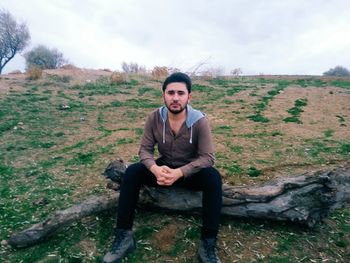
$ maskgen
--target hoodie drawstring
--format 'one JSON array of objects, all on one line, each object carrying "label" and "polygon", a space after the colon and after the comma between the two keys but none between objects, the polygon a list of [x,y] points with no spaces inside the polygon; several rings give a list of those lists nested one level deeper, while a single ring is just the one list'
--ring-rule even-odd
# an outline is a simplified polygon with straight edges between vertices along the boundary
[{"label": "hoodie drawstring", "polygon": [[192,143],[192,134],[193,126],[191,126],[190,135],[190,141],[189,141],[191,145]]}]

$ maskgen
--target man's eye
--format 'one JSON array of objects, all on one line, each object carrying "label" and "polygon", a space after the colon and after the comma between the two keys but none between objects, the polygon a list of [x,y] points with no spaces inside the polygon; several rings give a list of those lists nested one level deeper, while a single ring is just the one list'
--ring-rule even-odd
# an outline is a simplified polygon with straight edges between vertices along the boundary
[{"label": "man's eye", "polygon": [[173,91],[168,91],[169,96],[170,95],[174,95],[176,93]]}]

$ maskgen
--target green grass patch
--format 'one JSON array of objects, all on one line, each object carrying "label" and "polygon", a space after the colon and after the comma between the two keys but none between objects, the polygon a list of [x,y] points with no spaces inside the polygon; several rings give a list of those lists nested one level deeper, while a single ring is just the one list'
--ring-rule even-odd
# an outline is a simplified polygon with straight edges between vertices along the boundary
[{"label": "green grass patch", "polygon": [[250,177],[257,177],[261,175],[262,173],[262,171],[253,166],[251,166],[249,167],[247,172]]},{"label": "green grass patch", "polygon": [[243,173],[244,171],[244,170],[240,165],[235,162],[232,162],[227,164],[225,163],[222,168],[225,169],[228,175],[229,176],[238,175]]},{"label": "green grass patch", "polygon": [[161,90],[157,89],[155,89],[151,87],[143,86],[145,87],[140,87],[138,90],[138,96],[143,96],[147,93],[149,93],[155,97],[155,98],[159,98],[162,97],[162,93]]},{"label": "green grass patch", "polygon": [[121,138],[123,139],[118,139],[117,142],[118,145],[127,144],[133,143],[135,141],[131,138]]},{"label": "green grass patch", "polygon": [[293,116],[289,117],[287,117],[282,120],[285,122],[293,122],[298,124],[302,124],[302,121],[300,120],[300,116],[302,112],[304,112],[305,111],[301,108],[304,107],[307,105],[307,100],[306,98],[304,99],[297,99],[294,103],[294,107],[291,108],[286,111]]},{"label": "green grass patch", "polygon": [[251,115],[250,114],[247,118],[255,122],[258,122],[265,123],[269,122],[269,119],[263,116],[262,113],[267,107],[270,101],[290,84],[288,81],[277,81],[277,84],[273,89],[268,91],[266,95],[261,98],[257,103],[253,105],[253,107],[256,111],[255,110],[255,114]]},{"label": "green grass patch", "polygon": [[269,122],[269,119],[261,115],[261,113],[256,113],[258,114],[248,116],[249,119],[255,122],[258,122],[265,123]]},{"label": "green grass patch", "polygon": [[233,130],[233,126],[227,125],[219,125],[221,126],[216,126],[214,129],[214,133],[219,134],[224,134],[228,132],[231,132]]},{"label": "green grass patch", "polygon": [[126,101],[113,101],[111,104],[112,107],[126,107],[136,109],[153,108],[157,108],[161,106],[161,104],[159,103],[155,103],[148,99],[130,99]]},{"label": "green grass patch", "polygon": [[346,123],[344,116],[338,115],[335,116],[338,118],[338,123],[339,121],[340,126],[346,126],[345,121]]},{"label": "green grass patch", "polygon": [[228,141],[227,146],[230,150],[230,151],[238,154],[242,153],[243,149],[243,147],[238,145],[235,145],[230,142],[229,143]]},{"label": "green grass patch", "polygon": [[332,137],[334,132],[334,130],[330,129],[328,129],[323,132],[325,137],[328,138]]},{"label": "green grass patch", "polygon": [[210,86],[195,84],[192,85],[192,90],[195,92],[199,91],[200,92],[206,93],[210,93],[214,91],[214,88]]},{"label": "green grass patch", "polygon": [[332,81],[330,84],[333,86],[342,88],[346,89],[350,89],[350,81],[340,80],[334,80],[336,81]]},{"label": "green grass patch", "polygon": [[350,154],[350,143],[348,142],[343,142],[345,143],[341,143],[339,148],[338,153],[345,156],[349,156]]}]

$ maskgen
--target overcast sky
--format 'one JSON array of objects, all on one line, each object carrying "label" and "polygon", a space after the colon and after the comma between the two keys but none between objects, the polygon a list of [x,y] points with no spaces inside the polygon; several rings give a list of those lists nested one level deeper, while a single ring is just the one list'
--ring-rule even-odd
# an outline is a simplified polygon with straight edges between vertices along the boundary
[{"label": "overcast sky", "polygon": [[[244,74],[311,74],[319,75],[330,68],[340,64],[350,69],[350,0],[193,0],[37,0],[1,0],[0,7],[7,10],[18,19],[27,23],[31,36],[31,42],[28,50],[39,44],[60,50],[71,64],[84,68],[108,68],[114,70],[121,70],[121,62],[136,62],[149,68],[156,66],[171,66],[187,71],[202,62],[206,62],[207,67],[223,67],[228,72],[235,68],[241,68]],[[24,58],[19,55],[4,69],[4,73],[17,69],[24,70]]]}]

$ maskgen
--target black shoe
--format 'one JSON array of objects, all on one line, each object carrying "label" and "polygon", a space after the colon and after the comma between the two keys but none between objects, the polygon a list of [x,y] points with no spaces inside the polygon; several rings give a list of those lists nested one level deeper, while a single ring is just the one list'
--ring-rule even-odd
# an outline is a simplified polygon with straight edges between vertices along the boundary
[{"label": "black shoe", "polygon": [[221,262],[217,254],[216,241],[217,240],[213,238],[211,239],[201,239],[200,242],[198,250],[198,257],[200,261],[200,262],[205,263],[221,263]]},{"label": "black shoe", "polygon": [[105,263],[120,263],[125,256],[131,252],[136,249],[136,243],[131,230],[117,229],[116,232],[116,236],[111,249],[104,257],[102,262]]}]

